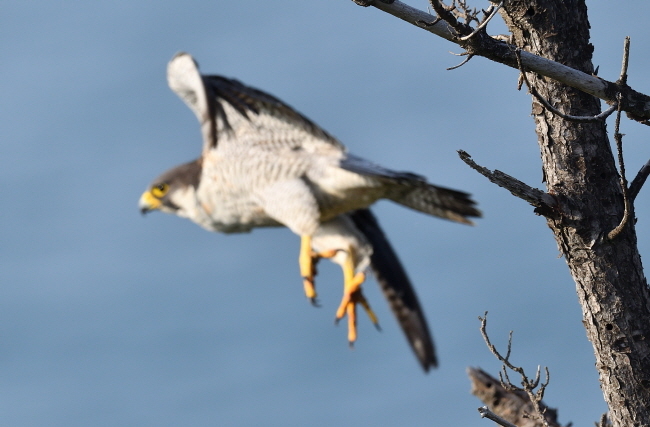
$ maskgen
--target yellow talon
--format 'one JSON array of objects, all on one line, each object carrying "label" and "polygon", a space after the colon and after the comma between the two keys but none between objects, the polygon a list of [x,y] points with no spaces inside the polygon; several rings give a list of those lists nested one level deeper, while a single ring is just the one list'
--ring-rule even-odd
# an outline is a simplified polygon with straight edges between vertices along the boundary
[{"label": "yellow talon", "polygon": [[303,283],[305,294],[313,304],[316,304],[317,293],[315,289],[316,264],[320,258],[331,258],[335,256],[338,251],[336,250],[331,250],[317,253],[312,250],[311,241],[311,236],[307,235],[303,235],[301,238],[301,245],[299,257],[299,263],[301,275],[303,279]]},{"label": "yellow talon", "polygon": [[[367,276],[362,272],[355,273],[355,255],[352,247],[346,251],[347,255],[343,263],[344,289],[342,300],[336,312],[336,322],[348,315],[348,340],[351,345],[357,340],[357,304],[361,305],[374,325],[379,329],[377,317],[364,296],[361,287]],[[299,265],[304,287],[305,294],[315,305],[317,294],[315,288],[316,264],[320,258],[333,258],[340,250],[330,250],[317,253],[312,250],[312,237],[304,234],[301,238],[301,245],[299,259]]]},{"label": "yellow talon", "polygon": [[346,310],[350,305],[354,306],[359,295],[365,300],[361,293],[361,285],[365,280],[365,275],[362,271],[352,277],[344,280],[344,292],[342,300],[336,314],[336,318],[340,320],[346,313]]},{"label": "yellow talon", "polygon": [[341,303],[336,313],[336,320],[337,322],[346,315],[348,316],[348,340],[351,346],[356,341],[357,335],[357,316],[356,305],[359,304],[363,307],[373,324],[379,329],[377,317],[364,296],[362,292],[361,286],[365,280],[365,274],[362,272],[354,273],[354,254],[350,250],[343,265],[344,283],[344,291]]},{"label": "yellow talon", "polygon": [[357,336],[357,330],[356,325],[357,327],[356,310],[356,304],[352,303],[347,304],[348,328],[348,341],[351,348],[356,340]]},{"label": "yellow talon", "polygon": [[300,273],[303,278],[304,287],[306,296],[312,300],[316,297],[316,293],[313,281],[314,279],[314,269],[313,260],[311,254],[312,251],[311,246],[311,236],[305,235],[301,237],[301,244],[299,258]]},{"label": "yellow talon", "polygon": [[360,300],[358,301],[362,306],[366,312],[371,321],[378,330],[382,330],[381,329],[379,325],[378,319],[376,315],[363,295],[363,294],[360,293]]}]

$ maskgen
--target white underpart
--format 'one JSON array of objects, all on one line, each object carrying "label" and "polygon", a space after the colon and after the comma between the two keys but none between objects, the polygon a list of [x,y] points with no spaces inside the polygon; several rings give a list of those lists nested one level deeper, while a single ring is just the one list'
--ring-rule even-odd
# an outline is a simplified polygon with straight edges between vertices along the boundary
[{"label": "white underpart", "polygon": [[331,261],[342,266],[351,249],[355,255],[355,272],[365,271],[370,264],[370,257],[373,251],[372,247],[365,237],[358,230],[351,219],[346,215],[341,215],[333,219],[325,222],[321,224],[312,237],[312,248],[317,252],[323,252],[331,250],[340,250]]}]

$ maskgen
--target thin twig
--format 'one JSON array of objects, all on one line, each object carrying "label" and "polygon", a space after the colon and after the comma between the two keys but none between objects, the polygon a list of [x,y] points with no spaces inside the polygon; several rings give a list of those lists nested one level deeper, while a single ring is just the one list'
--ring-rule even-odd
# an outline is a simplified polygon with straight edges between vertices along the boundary
[{"label": "thin twig", "polygon": [[[535,410],[536,416],[546,427],[549,427],[548,421],[545,416],[546,408],[541,402],[544,395],[545,390],[549,383],[550,379],[548,368],[545,368],[546,380],[540,385],[541,372],[541,368],[538,366],[534,380],[530,380],[525,373],[523,367],[515,366],[509,361],[512,341],[512,332],[510,333],[508,343],[508,351],[506,357],[501,355],[490,341],[486,330],[487,318],[487,311],[483,318],[479,317],[481,324],[480,331],[488,347],[495,357],[503,363],[502,370],[500,374],[501,381],[504,388],[512,390],[522,390],[527,394]],[[509,380],[506,367],[511,370],[517,373],[521,376],[521,388],[514,386]]]},{"label": "thin twig", "polygon": [[508,342],[508,350],[505,358],[498,352],[496,348],[491,342],[488,335],[486,330],[487,322],[487,312],[485,312],[483,317],[478,316],[481,323],[480,331],[488,347],[493,354],[506,366],[512,370],[516,372],[521,374],[523,370],[521,367],[516,367],[510,363],[509,358],[511,353],[512,331],[510,331]]},{"label": "thin twig", "polygon": [[[522,66],[520,53],[520,49],[516,49],[515,53],[519,67],[521,79],[526,85],[530,93],[548,110],[552,113],[568,121],[588,123],[600,121],[605,119],[615,111],[617,110],[620,101],[606,110],[594,116],[576,116],[564,114],[554,107],[543,97],[539,93],[534,86],[531,85]],[[520,90],[521,86],[521,82],[520,80],[518,87]]]},{"label": "thin twig", "polygon": [[[499,379],[492,376],[479,368],[467,367],[467,373],[471,382],[471,393],[483,402],[491,412],[513,424],[520,426],[537,427],[542,427],[542,422],[538,420],[531,421],[531,414],[535,414],[535,409],[527,393],[520,389],[509,390],[505,388],[500,384]],[[543,402],[539,403],[544,412],[544,416],[550,426],[557,427],[562,427],[557,421],[557,410],[546,406]]]},{"label": "thin twig", "polygon": [[[611,105],[616,102],[614,94],[620,90],[623,94],[623,111],[628,112],[628,117],[641,123],[650,126],[650,109],[645,109],[650,101],[650,96],[638,92],[628,87],[621,88],[615,83],[528,52],[522,51],[520,61],[527,71],[536,73],[572,87],[603,100]],[[399,0],[394,0],[391,4],[374,0],[371,5],[378,9],[443,38],[457,44],[471,44],[472,53],[506,65],[514,68],[519,69],[515,55],[515,46],[499,41],[491,37],[477,37],[464,42],[460,41],[457,36],[471,33],[471,29],[455,20],[456,27],[462,27],[462,32],[450,25],[443,25],[423,26],[421,22],[429,22],[434,21],[435,17],[426,12],[408,5]],[[435,0],[429,0],[436,3],[434,9],[445,9]]]},{"label": "thin twig", "polygon": [[[475,35],[487,25],[491,19],[495,16],[498,11],[503,5],[505,0],[502,0],[501,2],[481,24],[470,34],[469,35],[460,37],[460,40],[463,41],[467,40]],[[494,7],[492,4],[489,9]]]},{"label": "thin twig", "polygon": [[456,33],[456,38],[460,34],[467,31],[468,26],[463,24],[458,21],[452,12],[455,7],[453,6],[449,9],[444,6],[439,0],[429,0],[430,5],[438,17],[445,21],[450,27],[454,29]]},{"label": "thin twig", "polygon": [[628,194],[629,202],[633,202],[650,174],[650,160],[644,165],[643,165],[632,182],[629,187]]},{"label": "thin twig", "polygon": [[627,74],[629,59],[630,41],[630,37],[626,36],[624,43],[624,52],[622,62],[622,66],[620,78],[618,83],[622,85],[627,85]]},{"label": "thin twig", "polygon": [[441,19],[438,15],[432,22],[427,22],[423,20],[417,20],[416,23],[426,28],[431,27],[442,21],[442,17]]},{"label": "thin twig", "polygon": [[[628,185],[625,172],[625,168],[623,152],[623,136],[620,132],[620,123],[621,109],[619,106],[615,124],[614,138],[616,143],[618,157],[620,181],[624,204],[624,210],[623,217],[618,225],[606,235],[608,239],[612,240],[620,234],[629,220],[632,207],[628,193]],[[627,81],[627,73],[629,61],[630,37],[626,37],[624,43],[624,50],[620,77],[618,82],[620,86],[625,86]],[[622,94],[619,92],[617,95],[617,105],[621,105]]]},{"label": "thin twig", "polygon": [[448,71],[457,69],[469,62],[474,56],[473,54],[468,54],[466,58],[460,63],[458,65],[447,68],[445,69],[448,70]]},{"label": "thin twig", "polygon": [[[620,173],[619,171],[620,178],[620,182],[623,195],[624,207],[624,211],[623,216],[619,224],[607,234],[607,239],[612,240],[618,236],[624,228],[628,221],[630,216],[631,206],[628,196],[628,187],[626,178],[622,142],[623,135],[619,133],[620,127],[620,122],[621,110],[619,107],[617,114],[615,126],[614,138],[616,142]],[[621,105],[620,101],[621,93],[618,94],[619,101],[618,105]]]},{"label": "thin twig", "polygon": [[517,427],[516,425],[511,423],[495,414],[489,410],[487,406],[483,406],[478,408],[478,410],[482,418],[487,418],[491,420],[504,427]]}]

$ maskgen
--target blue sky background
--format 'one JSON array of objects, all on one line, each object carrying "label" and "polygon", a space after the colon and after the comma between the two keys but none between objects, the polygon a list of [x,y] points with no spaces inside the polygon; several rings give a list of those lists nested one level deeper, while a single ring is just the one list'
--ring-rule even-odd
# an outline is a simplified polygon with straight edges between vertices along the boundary
[{"label": "blue sky background", "polygon": [[[552,377],[545,401],[559,410],[560,421],[590,426],[606,409],[598,384],[592,349],[585,336],[572,278],[543,219],[534,215],[531,207],[488,182],[458,159],[456,149],[466,149],[478,163],[510,174],[531,185],[541,187],[541,168],[528,95],[516,91],[517,72],[478,57],[455,72],[444,69],[459,63],[458,47],[372,8],[362,9],[348,0],[314,1],[164,1],[128,2],[3,2],[0,23],[2,46],[0,174],[2,184],[0,304],[0,424],[10,426],[349,426],[486,425],[475,410],[481,402],[469,394],[467,366],[479,366],[495,374],[499,365],[482,343],[477,316],[490,311],[488,328],[495,343],[504,348],[509,330],[514,329],[513,360],[533,372],[538,364],[549,367]],[[150,180],[169,167],[197,156],[201,145],[197,119],[165,85],[166,61],[181,50],[194,54],[203,72],[234,77],[282,98],[342,140],[352,152],[389,167],[425,174],[434,183],[471,192],[486,215],[474,228],[433,219],[383,201],[374,209],[416,286],[437,343],[440,368],[424,376],[372,279],[364,288],[384,327],[380,334],[364,318],[360,323],[360,338],[353,352],[347,348],[345,327],[332,324],[342,287],[339,268],[322,262],[318,279],[322,308],[313,309],[304,298],[297,263],[299,239],[286,229],[257,230],[244,236],[208,233],[190,222],[162,214],[138,215],[137,199]],[[650,6],[646,0],[588,1],[598,74],[609,80],[618,79],[624,35],[633,37],[629,84],[650,94],[647,16]],[[646,127],[623,121],[629,179],[650,156]],[[636,200],[640,253],[649,254],[648,193],[645,188]],[[493,24],[490,33],[504,32],[502,24]],[[426,0],[407,2],[426,10]]]}]

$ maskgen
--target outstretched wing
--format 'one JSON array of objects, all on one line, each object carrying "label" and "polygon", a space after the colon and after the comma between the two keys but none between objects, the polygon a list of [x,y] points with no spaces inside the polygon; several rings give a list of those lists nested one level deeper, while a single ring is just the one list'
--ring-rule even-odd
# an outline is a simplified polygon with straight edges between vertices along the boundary
[{"label": "outstretched wing", "polygon": [[350,218],[372,246],[372,253],[370,261],[371,268],[377,280],[388,303],[418,359],[422,367],[426,371],[438,365],[433,342],[427,322],[414,289],[398,257],[380,227],[375,217],[369,209],[363,209],[349,213]]},{"label": "outstretched wing", "polygon": [[181,52],[175,55],[169,63],[167,69],[167,78],[169,87],[176,93],[195,114],[201,126],[204,150],[208,147],[215,146],[216,142],[215,99],[210,89],[206,85],[203,76],[200,75],[197,64],[189,54]]},{"label": "outstretched wing", "polygon": [[292,149],[304,149],[308,151],[318,151],[322,149],[344,151],[342,144],[313,122],[289,106],[273,96],[257,89],[247,86],[236,80],[214,75],[201,75],[192,56],[186,53],[177,53],[168,65],[167,75],[169,86],[189,107],[196,115],[202,127],[203,147],[203,154],[219,145],[231,143],[242,145],[262,145],[268,149],[279,149],[288,147]]}]

